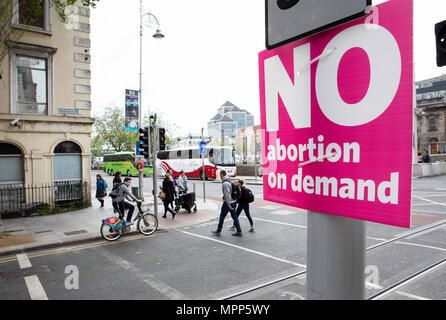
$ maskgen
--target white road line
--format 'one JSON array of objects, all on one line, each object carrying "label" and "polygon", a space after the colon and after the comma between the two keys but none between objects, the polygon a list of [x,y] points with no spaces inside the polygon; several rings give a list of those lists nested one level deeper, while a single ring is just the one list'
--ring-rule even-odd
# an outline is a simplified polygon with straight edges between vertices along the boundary
[{"label": "white road line", "polygon": [[300,267],[305,268],[306,268],[306,265],[301,264],[284,259],[272,256],[272,255],[267,254],[236,245],[209,237],[196,234],[177,229],[172,229],[179,232],[204,239],[222,244],[236,248],[245,251],[265,257],[271,259],[289,264]]},{"label": "white road line", "polygon": [[446,214],[446,211],[433,211],[417,210],[412,210],[412,213],[417,213],[432,214]]},{"label": "white road line", "polygon": [[396,291],[396,293],[404,296],[418,300],[432,300],[428,298],[427,298],[412,294],[405,292],[400,291]]},{"label": "white road line", "polygon": [[446,188],[435,188],[435,190],[440,191],[446,191]]},{"label": "white road line", "polygon": [[17,254],[17,260],[21,269],[29,268],[32,267],[31,263],[27,255],[28,254],[23,253],[21,254]]},{"label": "white road line", "polygon": [[446,249],[444,248],[432,246],[420,244],[414,243],[404,242],[400,241],[396,241],[395,243],[400,244],[412,246],[422,247],[436,250],[445,251],[446,251]]},{"label": "white road line", "polygon": [[153,275],[142,271],[134,264],[124,259],[117,255],[105,250],[105,249],[101,247],[97,249],[106,259],[115,264],[126,270],[130,271],[137,277],[145,283],[162,294],[169,299],[174,300],[183,300],[188,298],[184,294],[174,288],[159,280]]},{"label": "white road line", "polygon": [[[272,223],[283,225],[289,226],[293,227],[306,229],[307,228],[306,226],[293,224],[281,222],[270,220],[258,218],[251,218],[255,221],[260,221]],[[242,217],[246,219],[248,218],[244,216],[240,216]]]},{"label": "white road line", "polygon": [[[32,275],[34,276],[25,277],[24,279],[26,283],[30,296],[32,300],[48,300],[48,298],[39,280],[37,275]],[[19,265],[21,269],[30,268],[32,267],[31,263],[26,253],[21,253],[23,254],[17,254],[17,258]]]},{"label": "white road line", "polygon": [[441,203],[430,200],[419,196],[414,195],[412,196],[418,199],[423,200],[430,203],[436,204],[442,206],[446,206],[446,204],[445,203]]},{"label": "white road line", "polygon": [[32,300],[48,300],[48,298],[39,280],[37,275],[33,275],[33,276],[26,277],[24,278],[27,285],[30,296]]}]

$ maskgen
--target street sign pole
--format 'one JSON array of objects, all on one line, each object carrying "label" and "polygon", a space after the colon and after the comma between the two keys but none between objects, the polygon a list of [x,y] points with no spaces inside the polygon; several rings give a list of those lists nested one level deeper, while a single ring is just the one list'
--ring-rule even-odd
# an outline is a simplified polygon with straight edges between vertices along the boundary
[{"label": "street sign pole", "polygon": [[152,148],[153,168],[153,186],[154,206],[154,213],[157,218],[158,218],[158,203],[157,192],[158,194],[157,187],[157,170],[156,161],[157,157],[156,152],[157,154],[156,147],[156,113],[153,117],[149,117],[153,120],[152,125]]},{"label": "street sign pole", "polygon": [[363,221],[313,211],[309,211],[307,217],[307,278],[306,291],[308,300],[363,300],[365,296],[364,274],[365,270],[365,227]]},{"label": "street sign pole", "polygon": [[[206,177],[204,161],[204,156],[200,151],[200,155],[202,159],[202,169],[203,175],[202,173],[203,183],[203,199],[204,203],[206,201],[205,190],[205,175]],[[204,137],[203,132],[204,128],[202,128],[201,131],[201,141],[204,142]],[[201,147],[200,148],[201,150]]]}]

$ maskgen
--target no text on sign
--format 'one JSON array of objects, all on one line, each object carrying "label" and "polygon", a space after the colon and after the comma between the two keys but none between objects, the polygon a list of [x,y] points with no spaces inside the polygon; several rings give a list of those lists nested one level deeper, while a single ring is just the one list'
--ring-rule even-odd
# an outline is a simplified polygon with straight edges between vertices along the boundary
[{"label": "no text on sign", "polygon": [[328,28],[335,26],[364,15],[367,7],[371,5],[371,0],[265,0],[266,26],[266,49],[272,49],[287,43],[321,31]]},{"label": "no text on sign", "polygon": [[413,2],[409,0],[391,0],[373,8],[369,15],[323,32],[270,51],[259,52],[260,93],[263,159],[264,163],[264,199],[314,211],[403,227],[410,227],[412,151],[413,75]]}]

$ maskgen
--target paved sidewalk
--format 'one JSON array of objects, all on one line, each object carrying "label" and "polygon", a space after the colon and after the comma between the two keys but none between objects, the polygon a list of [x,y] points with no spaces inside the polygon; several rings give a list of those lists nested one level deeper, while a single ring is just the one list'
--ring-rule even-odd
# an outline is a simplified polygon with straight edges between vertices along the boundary
[{"label": "paved sidewalk", "polygon": [[[92,196],[92,207],[66,213],[44,216],[25,217],[12,219],[2,219],[3,226],[1,232],[10,235],[0,238],[0,256],[3,256],[23,252],[88,242],[93,240],[102,239],[100,232],[101,220],[110,216],[118,216],[114,214],[110,197],[105,202],[105,208],[100,208],[99,202]],[[170,213],[167,214],[167,218],[161,218],[164,213],[164,209],[160,201],[158,207],[159,230],[183,227],[203,223],[219,217],[219,204],[211,200],[202,201],[202,199],[197,199],[196,204],[199,211],[190,213],[182,208],[173,221]],[[143,206],[148,204],[151,212],[153,213],[153,197],[146,197]],[[133,225],[131,231],[127,234],[139,233]],[[136,207],[133,217],[135,217],[137,208]]]}]

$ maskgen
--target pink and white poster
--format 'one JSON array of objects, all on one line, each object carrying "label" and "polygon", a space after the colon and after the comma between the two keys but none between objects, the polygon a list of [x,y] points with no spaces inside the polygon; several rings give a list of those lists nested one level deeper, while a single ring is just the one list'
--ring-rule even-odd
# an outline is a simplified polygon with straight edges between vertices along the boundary
[{"label": "pink and white poster", "polygon": [[413,0],[392,0],[375,7],[364,17],[269,51],[259,52],[260,94],[263,159],[264,199],[309,210],[402,227],[410,227],[412,157],[413,91]]}]

